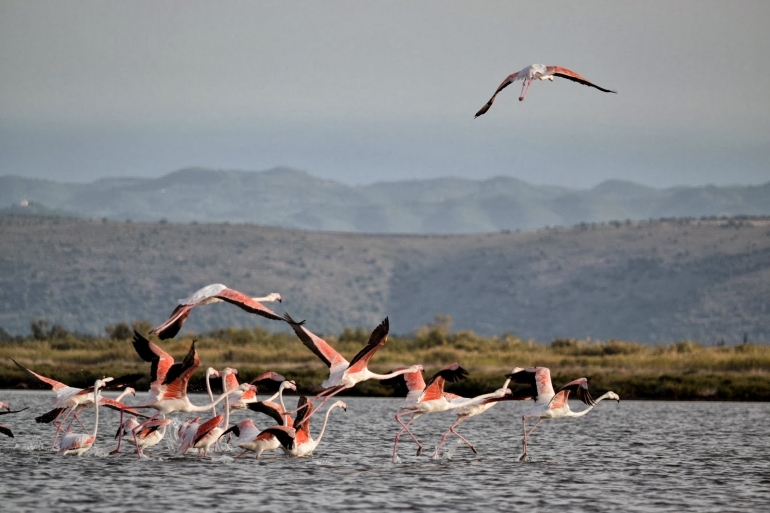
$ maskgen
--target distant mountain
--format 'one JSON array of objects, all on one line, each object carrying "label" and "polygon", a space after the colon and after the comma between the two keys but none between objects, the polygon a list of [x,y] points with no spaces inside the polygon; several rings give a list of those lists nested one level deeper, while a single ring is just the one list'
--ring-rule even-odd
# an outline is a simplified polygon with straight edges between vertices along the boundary
[{"label": "distant mountain", "polygon": [[[770,343],[770,218],[620,222],[538,230],[534,232],[451,235],[373,235],[303,231],[243,224],[176,224],[169,222],[121,222],[53,217],[0,216],[0,327],[13,334],[29,333],[29,321],[39,317],[74,331],[103,334],[105,325],[143,319],[157,325],[167,318],[179,299],[210,283],[222,283],[256,296],[280,292],[284,303],[268,305],[278,313],[289,312],[317,333],[338,334],[346,327],[363,326],[368,331],[389,315],[392,333],[407,333],[432,321],[435,314],[451,314],[456,330],[471,330],[484,335],[510,333],[543,341],[564,337],[668,342],[692,338],[707,344],[741,342],[745,332],[751,341]],[[225,303],[194,310],[183,329],[197,331],[246,325],[285,330],[284,323],[262,319]]]},{"label": "distant mountain", "polygon": [[503,230],[529,230],[549,226],[570,226],[583,222],[607,222],[613,220],[640,220],[653,218],[752,215],[770,215],[770,182],[759,186],[651,188],[619,180],[606,181],[589,190],[533,185],[514,178],[502,177],[478,181],[453,178],[382,183],[365,186],[351,186],[314,177],[305,172],[287,168],[277,168],[260,172],[234,171],[191,168],[177,171],[156,179],[104,179],[88,184],[75,184],[8,176],[0,176],[0,209],[26,201],[85,218],[114,220],[253,223],[280,227],[343,232],[424,234],[495,232]]}]

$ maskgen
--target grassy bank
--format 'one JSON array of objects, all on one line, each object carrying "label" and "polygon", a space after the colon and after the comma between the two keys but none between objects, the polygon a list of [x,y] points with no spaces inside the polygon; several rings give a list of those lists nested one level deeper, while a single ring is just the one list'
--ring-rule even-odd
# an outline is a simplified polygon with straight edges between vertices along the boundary
[{"label": "grassy bank", "polygon": [[[611,389],[626,399],[712,400],[770,400],[770,346],[749,344],[708,348],[689,340],[654,346],[622,341],[556,340],[548,345],[522,340],[514,336],[480,337],[470,332],[450,332],[446,323],[438,322],[407,336],[392,335],[387,343],[375,356],[370,366],[376,372],[386,372],[398,366],[420,363],[424,365],[427,377],[445,365],[456,361],[471,372],[468,380],[451,386],[451,390],[462,395],[471,395],[499,387],[513,366],[545,366],[550,368],[556,387],[580,376],[586,376],[595,395]],[[138,383],[139,389],[148,387],[149,365],[137,356],[130,341],[131,330],[125,325],[110,326],[104,338],[83,336],[39,324],[30,337],[6,337],[0,343],[0,388],[39,387],[12,364],[10,357],[42,374],[74,386],[87,386],[98,377],[144,371],[148,376]],[[273,370],[297,381],[301,391],[314,393],[327,375],[326,366],[292,334],[272,333],[262,329],[239,329],[231,328],[160,342],[161,347],[179,360],[184,357],[194,337],[203,364],[191,383],[191,390],[203,390],[203,373],[206,366],[238,368],[240,381],[248,381],[264,371]],[[350,359],[368,341],[369,331],[358,328],[324,338]],[[374,382],[364,382],[350,392],[359,395],[392,395],[398,392]],[[146,323],[134,323],[145,334],[149,327]]]}]

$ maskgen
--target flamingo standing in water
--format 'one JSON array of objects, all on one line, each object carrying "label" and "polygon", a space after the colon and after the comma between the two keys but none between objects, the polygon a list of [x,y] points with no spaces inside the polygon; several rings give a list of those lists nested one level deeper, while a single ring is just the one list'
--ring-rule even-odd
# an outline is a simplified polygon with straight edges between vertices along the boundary
[{"label": "flamingo standing in water", "polygon": [[178,333],[190,312],[195,306],[204,305],[225,301],[235,305],[246,311],[274,320],[284,320],[279,316],[260,303],[265,302],[282,301],[281,295],[277,293],[272,293],[264,297],[253,298],[233,289],[229,288],[222,284],[212,284],[200,289],[187,298],[178,300],[178,305],[167,320],[162,324],[152,329],[149,333],[158,335],[161,340],[172,338]]},{"label": "flamingo standing in water", "polygon": [[[373,331],[367,345],[356,354],[350,362],[330,346],[326,341],[309,331],[299,322],[294,321],[287,312],[283,318],[288,322],[304,345],[316,354],[330,369],[330,377],[321,384],[325,390],[318,394],[313,400],[324,398],[319,407],[341,391],[354,386],[359,382],[371,379],[384,380],[409,373],[422,371],[422,365],[415,365],[397,370],[385,375],[373,373],[366,367],[375,353],[379,349],[387,342],[389,330],[389,321],[387,317]],[[312,413],[304,418],[306,423]]]},{"label": "flamingo standing in water", "polygon": [[[29,408],[24,408],[20,410],[11,411],[9,404],[4,402],[0,402],[0,408],[4,408],[6,411],[0,412],[0,415],[11,414],[20,412],[25,410]],[[0,424],[0,433],[1,433],[9,437],[14,438],[14,436],[10,428],[7,426]]]},{"label": "flamingo standing in water", "polygon": [[[406,402],[400,406],[398,410],[406,410],[395,415],[396,420],[402,427],[395,439],[392,458],[393,462],[397,462],[397,448],[400,436],[406,431],[418,446],[417,457],[423,452],[423,446],[409,428],[410,424],[422,415],[466,407],[478,404],[489,398],[501,398],[510,393],[510,389],[502,388],[490,393],[484,394],[471,398],[450,402],[444,394],[444,382],[455,382],[465,378],[468,372],[456,363],[452,363],[437,373],[425,384],[420,371],[403,374],[409,391]],[[402,423],[401,416],[412,415],[406,424]]]},{"label": "flamingo standing in water", "polygon": [[94,401],[95,407],[95,412],[94,429],[92,434],[84,434],[68,432],[63,435],[61,439],[59,451],[59,455],[74,455],[79,456],[90,450],[95,442],[98,429],[99,413],[99,397],[101,389],[106,381],[112,378],[108,378],[104,380],[96,380],[93,386]]},{"label": "flamingo standing in water", "polygon": [[[142,452],[146,449],[159,443],[165,437],[166,429],[172,423],[172,419],[152,419],[143,424],[144,427],[140,427],[140,424],[135,417],[130,417],[123,422],[118,429],[115,438],[122,436],[136,436],[137,441],[137,445]],[[110,453],[115,454],[117,450]]]},{"label": "flamingo standing in water", "polygon": [[[151,384],[147,399],[142,404],[130,406],[134,409],[151,408],[155,409],[159,412],[150,419],[154,420],[160,414],[164,419],[167,414],[175,412],[193,413],[206,411],[226,398],[228,393],[223,394],[209,404],[198,406],[191,403],[187,395],[187,386],[192,375],[201,364],[193,341],[187,355],[181,363],[174,363],[174,359],[167,353],[135,331],[133,342],[134,347],[139,356],[144,360],[151,363]],[[119,439],[118,446],[114,452],[119,452],[122,439],[122,435]],[[123,409],[121,415],[120,423],[123,424]],[[241,385],[246,390],[250,385]],[[135,445],[139,445],[135,437]]]},{"label": "flamingo standing in water", "polygon": [[616,91],[605,89],[589,81],[577,73],[568,69],[557,66],[548,66],[540,64],[533,64],[521,70],[508,76],[498,87],[494,94],[490,99],[474,116],[479,117],[488,111],[498,94],[505,88],[512,83],[518,80],[523,80],[522,91],[518,100],[523,101],[531,85],[534,80],[548,80],[553,81],[554,77],[560,77],[588,86],[593,87],[605,93],[617,93]]},{"label": "flamingo standing in water", "polygon": [[[590,395],[586,378],[579,378],[563,386],[555,393],[552,385],[549,368],[543,367],[535,367],[533,368],[516,368],[507,377],[516,383],[530,385],[529,398],[534,398],[536,405],[522,416],[522,421],[524,437],[522,441],[523,453],[518,460],[524,460],[528,457],[527,446],[527,439],[535,429],[543,420],[564,417],[581,417],[593,409],[597,403],[605,399],[616,400],[619,404],[619,396],[611,390],[595,400]],[[569,393],[575,391],[577,398],[590,407],[579,412],[572,412],[569,407],[568,402]],[[527,432],[526,421],[529,417],[539,419],[531,429]]]},{"label": "flamingo standing in water", "polygon": [[308,418],[312,413],[313,407],[312,403],[303,395],[300,399],[297,409],[299,412],[294,422],[294,427],[282,426],[276,426],[265,429],[259,435],[268,434],[275,436],[283,448],[285,454],[295,457],[305,457],[311,455],[322,439],[326,428],[331,411],[336,408],[341,408],[346,411],[347,407],[343,401],[337,401],[327,408],[322,428],[316,439],[313,439],[310,434]]}]

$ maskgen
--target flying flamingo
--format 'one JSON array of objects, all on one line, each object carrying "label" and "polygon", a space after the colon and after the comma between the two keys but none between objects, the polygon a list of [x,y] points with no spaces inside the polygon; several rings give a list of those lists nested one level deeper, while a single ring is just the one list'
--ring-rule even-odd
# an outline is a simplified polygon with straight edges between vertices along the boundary
[{"label": "flying flamingo", "polygon": [[315,440],[310,436],[308,419],[312,413],[313,407],[312,403],[308,401],[306,397],[302,395],[298,408],[299,412],[293,428],[286,426],[273,426],[262,431],[261,435],[267,433],[274,435],[277,438],[284,450],[285,454],[295,457],[305,457],[311,455],[322,439],[328,422],[329,416],[332,410],[339,407],[346,411],[347,407],[343,401],[337,401],[327,408],[322,429]]},{"label": "flying flamingo", "polygon": [[[159,415],[164,416],[173,412],[182,412],[186,413],[203,412],[227,398],[227,392],[223,394],[209,404],[198,406],[192,404],[187,395],[187,387],[191,376],[200,365],[200,361],[193,341],[187,355],[181,363],[174,363],[174,359],[167,353],[135,331],[133,342],[135,350],[144,361],[151,362],[151,384],[147,399],[139,405],[131,405],[132,409],[153,408],[159,412],[150,419],[155,419]],[[114,451],[119,452],[122,437],[119,437],[118,448]],[[251,386],[244,383],[243,388],[247,389]],[[122,409],[120,423],[124,422]]]},{"label": "flying flamingo", "polygon": [[603,92],[610,93],[617,93],[616,91],[605,89],[594,84],[575,72],[558,66],[548,66],[540,64],[533,64],[521,70],[508,76],[499,86],[491,98],[474,116],[479,117],[488,111],[497,96],[505,87],[518,80],[523,80],[522,91],[519,100],[523,101],[532,83],[536,79],[553,81],[553,77],[561,77],[588,86],[593,87]]},{"label": "flying flamingo", "polygon": [[[458,425],[472,417],[479,415],[497,404],[498,402],[508,400],[522,400],[530,397],[521,397],[518,395],[507,395],[503,397],[492,397],[484,400],[480,403],[462,407],[456,410],[456,414],[458,418],[442,437],[440,442],[437,446],[432,457],[435,460],[438,456],[439,451],[450,433],[454,434],[469,446],[474,453],[478,453],[473,444],[455,430]],[[452,403],[460,402],[466,400],[466,398],[445,392],[444,395],[446,399]],[[512,378],[507,378],[502,387],[506,390]]]},{"label": "flying flamingo", "polygon": [[197,291],[187,298],[178,300],[178,305],[167,320],[162,324],[152,329],[149,333],[158,335],[161,340],[172,338],[178,333],[190,312],[195,306],[204,305],[225,301],[233,304],[248,312],[256,314],[274,320],[282,320],[282,318],[260,303],[263,302],[282,301],[280,293],[272,293],[264,297],[252,298],[238,291],[229,288],[222,284],[211,284]]},{"label": "flying flamingo", "polygon": [[84,434],[68,432],[62,436],[58,453],[61,455],[74,455],[79,456],[90,450],[95,442],[98,429],[99,413],[99,397],[101,389],[107,380],[96,380],[93,387],[95,410],[94,429],[92,434]]},{"label": "flying flamingo", "polygon": [[[10,414],[17,413],[23,411],[27,409],[26,407],[20,410],[12,411],[8,403],[0,402],[0,408],[5,408],[7,411],[0,412],[0,415]],[[13,438],[14,436],[10,428],[4,425],[0,424],[0,433],[1,433],[9,437]]]},{"label": "flying flamingo", "polygon": [[[425,384],[420,371],[403,374],[409,391],[406,402],[400,406],[398,410],[406,410],[395,415],[396,420],[402,427],[395,439],[392,460],[397,463],[397,445],[400,437],[406,430],[418,446],[417,456],[423,452],[423,446],[409,428],[410,424],[419,417],[426,414],[461,408],[478,404],[489,398],[501,398],[510,393],[510,389],[504,388],[499,389],[494,392],[480,395],[472,398],[450,402],[444,394],[444,385],[446,381],[455,382],[465,378],[468,374],[466,370],[461,367],[456,363],[452,363],[437,373]],[[400,418],[405,415],[412,415],[405,425]]]},{"label": "flying flamingo", "polygon": [[[350,363],[325,341],[308,330],[300,323],[293,320],[288,313],[283,317],[294,330],[300,340],[324,362],[330,368],[330,377],[321,384],[325,390],[318,394],[313,400],[324,398],[319,407],[341,391],[354,386],[359,382],[371,379],[384,380],[408,373],[421,371],[423,366],[417,365],[400,369],[385,375],[373,373],[366,367],[375,353],[379,349],[387,342],[389,330],[389,321],[387,317],[373,331],[367,345],[356,354]],[[310,417],[312,413],[305,418],[305,423]]]},{"label": "flying flamingo", "polygon": [[[595,400],[590,395],[586,378],[579,378],[563,386],[555,393],[552,385],[549,368],[544,367],[536,367],[532,368],[516,368],[507,377],[516,383],[530,385],[529,398],[534,398],[536,402],[535,406],[522,416],[522,421],[524,437],[522,441],[523,453],[518,460],[524,460],[528,457],[527,446],[527,439],[538,425],[544,420],[562,417],[580,417],[592,410],[597,403],[605,399],[616,400],[619,404],[619,396],[615,393],[610,391]],[[579,412],[571,412],[568,403],[568,398],[571,391],[575,391],[577,398],[590,407]],[[528,432],[526,425],[527,418],[538,418],[536,423]]]}]

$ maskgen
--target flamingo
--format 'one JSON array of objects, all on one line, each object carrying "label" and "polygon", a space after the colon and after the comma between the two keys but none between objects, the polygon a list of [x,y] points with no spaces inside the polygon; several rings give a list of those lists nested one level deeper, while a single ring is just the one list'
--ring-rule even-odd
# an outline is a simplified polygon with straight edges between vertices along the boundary
[{"label": "flamingo", "polygon": [[313,407],[312,403],[307,400],[307,397],[302,396],[298,405],[299,412],[293,428],[286,426],[276,426],[265,429],[260,435],[267,433],[271,434],[277,438],[283,448],[285,454],[295,457],[305,457],[311,455],[322,439],[326,428],[331,411],[336,408],[341,408],[346,411],[347,409],[346,404],[342,401],[337,401],[330,406],[326,411],[322,428],[316,439],[314,439],[310,436],[308,419],[312,413]]},{"label": "flamingo", "polygon": [[99,413],[99,395],[102,387],[110,378],[103,380],[96,380],[93,386],[93,390],[95,409],[94,429],[92,434],[86,434],[67,432],[62,436],[58,453],[61,455],[74,455],[79,456],[90,450],[95,442],[98,429]]},{"label": "flamingo", "polygon": [[[187,387],[191,376],[200,365],[200,361],[193,341],[187,355],[181,363],[174,363],[174,359],[167,353],[135,331],[133,342],[135,350],[144,361],[151,362],[151,384],[147,399],[142,404],[130,406],[134,409],[153,408],[159,412],[150,419],[155,419],[159,415],[163,416],[175,412],[193,413],[198,412],[204,412],[227,397],[227,392],[221,395],[209,404],[198,406],[191,403],[187,395]],[[122,436],[115,451],[119,452]],[[247,384],[242,386],[244,390],[250,388]],[[120,423],[123,423],[123,409],[121,415]]]},{"label": "flamingo", "polygon": [[533,64],[519,71],[508,76],[498,87],[494,94],[487,103],[476,113],[474,117],[478,117],[484,114],[488,111],[498,94],[506,87],[515,81],[519,80],[523,80],[522,91],[519,100],[523,101],[532,83],[536,79],[553,81],[553,77],[561,77],[588,86],[593,87],[605,93],[617,93],[617,91],[605,89],[589,81],[577,73],[568,69],[556,66],[548,66],[541,64]]},{"label": "flamingo", "polygon": [[[235,457],[238,458],[250,451],[255,452],[255,459],[258,459],[263,452],[275,450],[282,446],[277,437],[270,432],[261,432],[250,418],[239,422],[231,427],[220,436],[231,433],[237,438],[233,443],[244,451]],[[275,403],[268,401],[263,401],[248,404],[249,409],[270,415],[276,422],[278,426],[287,426],[292,424],[291,414],[286,413],[281,396],[281,406]]]},{"label": "flamingo", "polygon": [[[417,457],[423,452],[423,446],[409,428],[410,424],[422,415],[466,407],[479,404],[490,398],[501,398],[510,393],[510,389],[502,388],[490,393],[484,394],[471,398],[450,402],[444,394],[444,385],[446,381],[455,382],[465,378],[468,372],[455,362],[438,372],[425,384],[420,371],[403,374],[409,391],[405,404],[400,405],[399,410],[406,410],[395,415],[396,420],[402,427],[395,439],[392,460],[397,463],[397,446],[400,437],[406,430],[418,446]],[[402,423],[401,416],[412,414],[407,424]]]},{"label": "flamingo", "polygon": [[[319,407],[341,391],[353,387],[359,382],[371,379],[384,380],[408,373],[419,372],[423,367],[419,365],[399,369],[388,374],[384,375],[373,373],[366,367],[375,353],[379,349],[387,342],[389,330],[389,320],[387,316],[373,331],[367,345],[356,354],[350,363],[325,341],[308,330],[299,322],[294,321],[287,312],[283,318],[288,322],[304,345],[316,354],[330,369],[330,377],[321,384],[325,390],[318,394],[313,400],[324,398]],[[306,423],[312,413],[305,418]]]},{"label": "flamingo", "polygon": [[[20,412],[29,409],[26,407],[20,410],[11,411],[9,404],[4,402],[0,402],[0,407],[8,410],[0,412],[0,415],[11,414]],[[0,433],[1,433],[9,437],[14,438],[14,436],[10,428],[7,426],[0,424]]]},{"label": "flamingo", "polygon": [[252,298],[238,291],[229,288],[222,284],[212,284],[200,289],[187,298],[178,300],[178,305],[166,321],[149,332],[151,334],[157,334],[161,340],[172,338],[178,333],[190,312],[195,306],[215,303],[224,301],[234,304],[244,310],[274,320],[283,320],[279,316],[260,303],[265,302],[282,301],[281,295],[277,293],[272,293],[264,297]]},{"label": "flamingo", "polygon": [[[455,430],[458,425],[472,417],[479,415],[497,404],[498,402],[506,400],[522,400],[522,397],[511,395],[507,395],[503,397],[491,397],[484,400],[480,403],[462,407],[456,410],[457,419],[442,437],[440,442],[437,446],[432,457],[435,460],[438,456],[439,450],[445,442],[449,434],[452,433],[465,442],[474,453],[478,453],[473,444]],[[456,403],[466,400],[466,398],[453,394],[445,392],[444,396],[451,403]],[[502,387],[503,389],[507,389],[512,378],[507,378]]]},{"label": "flamingo", "polygon": [[[265,401],[274,401],[277,397],[281,396],[284,389],[289,388],[296,391],[296,382],[288,380],[278,373],[270,371],[262,374],[250,382],[257,387],[255,391],[249,390],[244,392],[238,397],[239,393],[231,393],[230,405],[231,409],[247,409],[249,404],[258,402],[257,395],[261,387],[278,384],[278,390],[270,397]],[[237,388],[238,384],[237,378],[231,374],[228,378],[227,386],[229,391],[233,391]],[[234,396],[238,398],[233,400]]]},{"label": "flamingo", "polygon": [[[172,423],[172,419],[152,419],[143,424],[145,426],[140,428],[140,424],[133,416],[124,421],[118,429],[115,438],[122,436],[136,436],[138,448],[142,451],[159,443],[165,437],[166,429]],[[114,451],[109,454],[117,453]]]},{"label": "flamingo", "polygon": [[[528,457],[527,446],[527,439],[535,429],[543,420],[564,417],[581,417],[593,409],[597,403],[605,399],[616,400],[619,404],[619,396],[611,390],[595,400],[590,395],[586,378],[579,378],[563,386],[555,393],[552,385],[549,368],[543,367],[534,367],[532,368],[516,368],[507,377],[516,383],[530,385],[529,398],[533,398],[536,402],[535,406],[522,416],[522,421],[524,437],[522,441],[523,453],[518,460],[524,460]],[[568,402],[569,393],[575,391],[577,398],[590,407],[579,412],[572,412],[569,407]],[[537,422],[528,432],[525,421],[529,418],[538,418]]]}]

